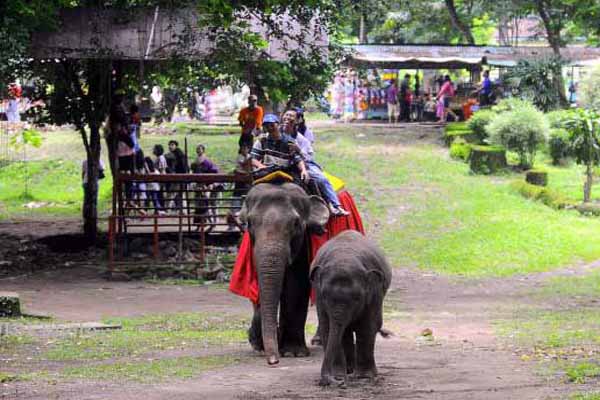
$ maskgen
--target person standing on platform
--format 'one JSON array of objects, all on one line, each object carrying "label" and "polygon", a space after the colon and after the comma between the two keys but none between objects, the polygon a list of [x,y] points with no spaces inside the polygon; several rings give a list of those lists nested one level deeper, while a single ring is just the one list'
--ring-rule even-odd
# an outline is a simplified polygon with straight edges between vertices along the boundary
[{"label": "person standing on platform", "polygon": [[239,141],[239,146],[247,145],[248,147],[252,148],[254,141],[254,137],[257,136],[262,128],[263,118],[264,112],[262,107],[257,105],[258,99],[256,95],[250,95],[248,98],[248,107],[243,108],[239,113],[238,120],[242,129],[241,135]]}]

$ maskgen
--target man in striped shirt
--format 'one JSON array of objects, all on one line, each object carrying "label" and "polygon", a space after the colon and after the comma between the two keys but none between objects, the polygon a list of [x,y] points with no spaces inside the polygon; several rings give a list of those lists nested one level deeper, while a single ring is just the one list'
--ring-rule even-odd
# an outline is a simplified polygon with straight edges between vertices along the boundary
[{"label": "man in striped shirt", "polygon": [[295,144],[295,141],[289,136],[280,132],[279,127],[279,120],[277,116],[273,114],[267,114],[263,120],[263,127],[267,131],[267,135],[261,138],[254,143],[251,153],[252,161],[252,165],[255,170],[260,170],[266,168],[283,171],[295,175],[299,173],[301,181],[308,182],[309,176],[305,164],[301,155],[289,144]]}]

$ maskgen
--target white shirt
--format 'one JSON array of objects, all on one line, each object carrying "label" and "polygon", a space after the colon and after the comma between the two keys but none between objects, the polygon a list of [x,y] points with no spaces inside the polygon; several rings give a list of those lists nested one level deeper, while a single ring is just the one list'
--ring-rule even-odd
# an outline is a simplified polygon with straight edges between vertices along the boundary
[{"label": "white shirt", "polygon": [[314,157],[314,151],[312,147],[311,143],[306,137],[299,133],[298,133],[295,139],[296,143],[300,149],[301,151],[302,157],[307,161],[312,161]]},{"label": "white shirt", "polygon": [[[82,173],[83,177],[82,182],[83,184],[87,184],[88,182],[88,174],[87,170],[88,166],[87,160],[83,160],[82,163]],[[102,160],[100,158],[99,164],[99,168],[100,170],[104,170],[104,164]]]}]

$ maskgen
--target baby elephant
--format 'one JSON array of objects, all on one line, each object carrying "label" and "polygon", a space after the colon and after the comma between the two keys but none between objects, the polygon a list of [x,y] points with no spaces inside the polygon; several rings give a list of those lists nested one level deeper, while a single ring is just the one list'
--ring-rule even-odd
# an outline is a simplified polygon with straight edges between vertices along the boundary
[{"label": "baby elephant", "polygon": [[327,242],[318,252],[311,266],[311,279],[316,293],[319,328],[325,353],[321,371],[320,385],[345,385],[348,373],[354,373],[355,378],[374,378],[377,374],[374,358],[374,349],[376,334],[382,329],[382,315],[383,299],[389,287],[392,273],[390,268],[381,250],[373,243],[356,231],[345,231]]}]

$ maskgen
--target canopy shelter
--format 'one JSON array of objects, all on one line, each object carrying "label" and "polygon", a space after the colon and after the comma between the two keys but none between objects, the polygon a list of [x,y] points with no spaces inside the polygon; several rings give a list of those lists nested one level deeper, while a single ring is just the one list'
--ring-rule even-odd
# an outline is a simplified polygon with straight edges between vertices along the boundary
[{"label": "canopy shelter", "polygon": [[[350,52],[345,62],[348,66],[367,68],[409,69],[460,69],[477,70],[486,65],[490,66],[507,67],[515,66],[520,59],[532,60],[553,55],[551,47],[537,46],[523,46],[519,47],[499,46],[453,45],[444,45],[425,44],[421,45],[349,45],[344,47]],[[569,46],[561,49],[562,56],[574,65],[588,65],[592,63],[600,63],[600,48],[592,48],[580,46]]]}]

